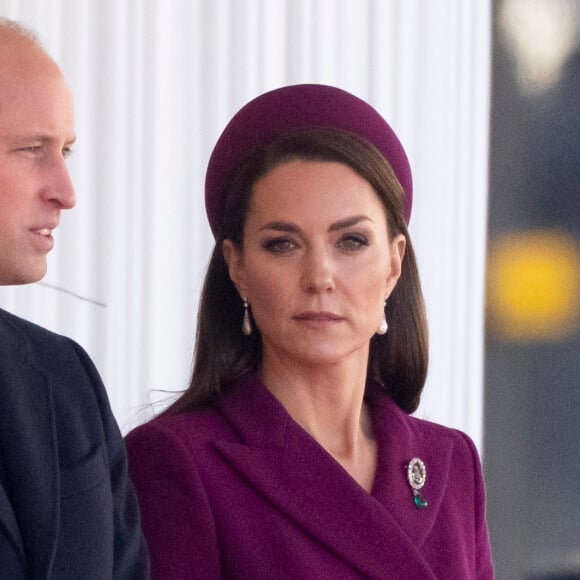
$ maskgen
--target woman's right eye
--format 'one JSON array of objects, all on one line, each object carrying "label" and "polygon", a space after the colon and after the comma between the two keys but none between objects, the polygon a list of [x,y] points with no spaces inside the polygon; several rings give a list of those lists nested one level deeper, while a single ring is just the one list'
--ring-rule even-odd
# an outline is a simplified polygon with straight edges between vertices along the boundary
[{"label": "woman's right eye", "polygon": [[265,240],[262,244],[263,248],[268,251],[275,254],[286,254],[294,250],[297,246],[296,242],[290,238],[284,237],[278,237]]}]

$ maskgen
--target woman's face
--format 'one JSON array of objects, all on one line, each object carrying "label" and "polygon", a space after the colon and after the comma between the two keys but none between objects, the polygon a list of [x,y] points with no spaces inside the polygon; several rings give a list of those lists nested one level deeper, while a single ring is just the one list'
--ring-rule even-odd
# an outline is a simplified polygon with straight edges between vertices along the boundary
[{"label": "woman's face", "polygon": [[242,297],[247,298],[256,324],[262,333],[264,358],[271,356],[283,360],[309,364],[334,364],[352,356],[368,358],[369,342],[378,329],[383,316],[384,303],[392,291],[400,274],[406,239],[402,235],[389,242],[385,209],[371,185],[348,166],[336,162],[293,160],[276,167],[255,183],[243,234],[243,248],[239,251],[228,239],[224,243],[224,253],[232,279]]}]

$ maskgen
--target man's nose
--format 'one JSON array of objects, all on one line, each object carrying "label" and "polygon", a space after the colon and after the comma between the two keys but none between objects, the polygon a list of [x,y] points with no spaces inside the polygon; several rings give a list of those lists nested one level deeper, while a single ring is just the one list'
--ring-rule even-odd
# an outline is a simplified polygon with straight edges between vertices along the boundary
[{"label": "man's nose", "polygon": [[56,201],[62,209],[70,209],[74,207],[76,203],[76,196],[68,168],[65,159],[61,157],[53,162],[50,170],[50,174],[49,178],[50,182],[47,192],[47,198],[52,201]]}]

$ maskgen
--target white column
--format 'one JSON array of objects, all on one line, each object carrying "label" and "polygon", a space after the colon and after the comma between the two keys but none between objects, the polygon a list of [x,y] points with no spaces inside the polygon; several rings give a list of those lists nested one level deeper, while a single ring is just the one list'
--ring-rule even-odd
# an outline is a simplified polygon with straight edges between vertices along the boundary
[{"label": "white column", "polygon": [[70,165],[78,195],[78,206],[64,218],[44,282],[94,300],[88,301],[41,286],[0,289],[0,306],[78,340],[92,355],[106,383],[114,410],[124,432],[151,414],[150,402],[165,398],[161,390],[178,390],[186,385],[191,363],[197,302],[212,243],[203,208],[203,178],[210,149],[233,112],[260,92],[285,84],[301,82],[333,83],[370,101],[395,128],[409,154],[415,177],[415,201],[411,227],[426,296],[431,335],[431,364],[423,401],[417,414],[468,431],[480,446],[482,440],[483,322],[491,10],[489,0],[152,0],[0,0],[0,13],[32,25],[63,68],[75,92],[78,140]]}]

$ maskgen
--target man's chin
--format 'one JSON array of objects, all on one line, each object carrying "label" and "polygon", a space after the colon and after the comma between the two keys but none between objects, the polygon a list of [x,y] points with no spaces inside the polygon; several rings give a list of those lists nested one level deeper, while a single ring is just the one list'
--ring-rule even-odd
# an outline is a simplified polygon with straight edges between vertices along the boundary
[{"label": "man's chin", "polygon": [[38,264],[30,268],[19,268],[13,271],[9,271],[5,272],[0,269],[0,285],[6,286],[13,285],[24,285],[38,282],[44,278],[47,270],[46,264],[42,265]]}]

